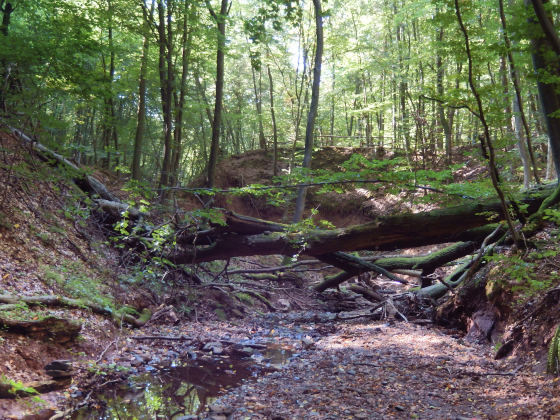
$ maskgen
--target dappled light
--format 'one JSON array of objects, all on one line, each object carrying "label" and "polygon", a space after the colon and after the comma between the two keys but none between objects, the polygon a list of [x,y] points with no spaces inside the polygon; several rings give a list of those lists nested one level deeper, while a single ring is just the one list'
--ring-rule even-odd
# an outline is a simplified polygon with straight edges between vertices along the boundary
[{"label": "dappled light", "polygon": [[554,419],[560,416],[560,74],[559,3],[549,0],[502,1],[372,0],[0,0],[0,419],[48,420],[123,420]]}]

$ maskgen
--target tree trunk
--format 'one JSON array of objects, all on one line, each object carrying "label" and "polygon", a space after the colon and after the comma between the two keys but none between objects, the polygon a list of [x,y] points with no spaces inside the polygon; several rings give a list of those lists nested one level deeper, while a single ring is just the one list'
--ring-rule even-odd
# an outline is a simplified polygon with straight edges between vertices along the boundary
[{"label": "tree trunk", "polygon": [[[288,233],[283,231],[287,226],[257,219],[239,216],[228,213],[224,215],[226,223],[224,227],[212,229],[204,235],[188,235],[177,238],[179,249],[168,258],[179,264],[188,264],[240,256],[277,254],[291,256],[300,254],[314,256],[340,251],[375,250],[391,250],[449,242],[466,241],[478,241],[487,236],[496,226],[489,225],[489,219],[500,220],[504,218],[502,202],[496,200],[458,206],[421,213],[381,217],[370,223],[342,229],[326,230],[315,230],[303,233]],[[534,214],[546,197],[550,195],[550,189],[542,189],[515,198],[526,205],[528,214]]]},{"label": "tree trunk", "polygon": [[189,69],[189,61],[191,49],[191,32],[188,27],[189,7],[191,2],[185,2],[182,33],[182,45],[181,78],[179,88],[179,97],[176,106],[175,113],[174,136],[174,142],[171,159],[170,172],[170,181],[171,185],[175,185],[178,181],[179,171],[179,164],[182,153],[183,116],[183,109],[185,104],[186,90],[186,82]]},{"label": "tree trunk", "polygon": [[255,105],[257,113],[259,136],[259,148],[266,151],[266,139],[264,133],[262,115],[262,82],[261,84],[262,77],[261,70],[259,64],[259,82],[257,85],[256,70],[255,72],[256,63],[253,63],[253,59],[251,59],[251,66],[253,86],[254,93],[255,99]]},{"label": "tree trunk", "polygon": [[270,103],[270,108],[273,130],[273,175],[276,176],[278,175],[278,136],[274,105],[274,88],[272,76],[271,71],[269,66],[267,66],[267,70],[269,81]]},{"label": "tree trunk", "polygon": [[145,129],[146,111],[146,82],[147,64],[149,48],[149,21],[152,17],[154,8],[154,0],[152,0],[149,16],[145,9],[143,9],[144,27],[143,43],[139,81],[139,97],[137,113],[137,125],[134,144],[133,155],[131,166],[131,175],[133,179],[138,180],[140,179],[140,164],[142,153],[143,138]]},{"label": "tree trunk", "polygon": [[221,6],[219,14],[215,13],[208,0],[206,2],[208,9],[217,26],[217,42],[216,65],[215,103],[212,126],[212,136],[208,166],[207,179],[207,186],[211,188],[214,187],[215,179],[216,166],[219,154],[220,142],[220,136],[222,107],[224,84],[224,65],[225,53],[226,31],[226,19],[229,9],[230,4],[228,0],[221,0]]},{"label": "tree trunk", "polygon": [[[323,25],[321,4],[321,0],[313,0],[315,14],[316,34],[316,45],[314,65],[311,102],[308,114],[307,121],[305,139],[305,149],[302,167],[306,169],[311,168],[311,159],[313,148],[313,141],[315,122],[318,110],[322,60],[323,48]],[[307,189],[305,186],[298,189],[298,191],[293,221],[296,222],[300,221],[303,215],[305,204]]]},{"label": "tree trunk", "polygon": [[174,85],[173,80],[174,76],[173,63],[173,47],[172,16],[173,0],[166,1],[158,0],[158,24],[157,28],[158,32],[159,56],[159,73],[163,120],[163,135],[164,139],[163,146],[163,158],[161,168],[159,185],[160,195],[160,199],[165,199],[166,195],[166,191],[165,187],[169,186],[170,182],[172,143],[172,100],[174,93]]},{"label": "tree trunk", "polygon": [[[555,165],[557,178],[560,178],[560,118],[554,115],[560,110],[560,96],[557,92],[558,90],[557,83],[550,79],[552,78],[544,75],[551,74],[555,76],[560,76],[560,67],[558,63],[558,57],[560,54],[560,46],[554,41],[555,37],[555,30],[551,18],[544,12],[543,3],[545,4],[549,1],[531,0],[525,0],[525,4],[532,3],[534,9],[539,23],[543,32],[543,36],[531,38],[533,64],[538,76],[537,85],[549,137],[553,160]],[[549,56],[553,54],[553,59]]]}]

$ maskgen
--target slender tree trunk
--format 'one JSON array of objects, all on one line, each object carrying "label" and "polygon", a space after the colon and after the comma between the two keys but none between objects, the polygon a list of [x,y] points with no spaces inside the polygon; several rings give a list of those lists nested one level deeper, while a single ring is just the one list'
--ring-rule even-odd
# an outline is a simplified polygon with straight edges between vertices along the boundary
[{"label": "slender tree trunk", "polygon": [[182,153],[183,116],[183,109],[185,104],[187,75],[189,71],[189,61],[191,49],[191,33],[188,26],[189,10],[190,2],[185,2],[184,16],[183,20],[182,37],[182,45],[181,78],[179,88],[179,97],[176,106],[174,130],[174,144],[171,159],[171,176],[170,181],[173,186],[178,182],[179,168],[179,164]]},{"label": "slender tree trunk", "polygon": [[274,100],[274,88],[272,74],[269,66],[267,66],[267,70],[269,81],[270,103],[270,108],[273,130],[273,175],[276,176],[278,175],[278,136],[276,119],[275,115]]},{"label": "slender tree trunk", "polygon": [[224,68],[225,52],[226,30],[226,19],[229,9],[230,4],[228,0],[221,0],[221,6],[219,14],[216,14],[208,0],[206,0],[207,7],[217,26],[217,42],[216,65],[216,74],[215,103],[212,126],[212,136],[208,166],[207,179],[207,186],[211,188],[215,185],[215,176],[216,166],[219,154],[220,142],[221,119],[224,84]]},{"label": "slender tree trunk", "polygon": [[258,124],[259,134],[259,148],[266,151],[266,139],[264,133],[262,115],[262,100],[261,77],[262,77],[260,67],[259,70],[259,82],[257,85],[256,70],[255,72],[256,63],[253,63],[253,60],[251,60],[251,68],[253,85],[255,100],[255,105],[257,113]]},{"label": "slender tree trunk", "polygon": [[149,20],[152,18],[155,2],[152,0],[149,16],[145,9],[143,9],[144,25],[143,44],[139,80],[139,97],[137,113],[137,125],[134,144],[133,155],[131,166],[131,174],[133,179],[138,180],[140,179],[140,164],[142,153],[142,148],[145,129],[146,111],[146,82],[147,64],[149,49]]},{"label": "slender tree trunk", "polygon": [[158,64],[163,123],[163,159],[161,164],[159,185],[160,199],[164,200],[167,194],[165,187],[169,186],[172,142],[172,120],[173,76],[173,57],[172,52],[173,48],[172,29],[172,16],[173,0],[157,0],[158,20],[157,30],[158,34],[159,58]]},{"label": "slender tree trunk", "polygon": [[[308,169],[311,167],[311,159],[313,147],[313,141],[315,121],[318,112],[321,71],[323,48],[323,25],[321,4],[321,0],[313,0],[315,14],[316,34],[316,46],[314,63],[313,78],[311,101],[308,114],[307,121],[305,139],[305,149],[302,167]],[[301,220],[304,211],[307,188],[301,186],[298,191],[293,221],[296,223]]]},{"label": "slender tree trunk", "polygon": [[477,107],[477,116],[483,127],[484,133],[481,139],[483,148],[489,152],[487,156],[492,183],[495,190],[499,198],[508,228],[512,238],[516,244],[520,244],[518,234],[515,230],[503,191],[501,190],[499,176],[495,161],[495,154],[490,135],[489,126],[486,120],[485,114],[480,95],[475,83],[475,79],[473,73],[473,61],[468,33],[463,21],[458,0],[454,0],[456,14],[459,25],[464,37],[465,50],[468,61],[468,78],[470,89],[476,101]]},{"label": "slender tree trunk", "polygon": [[[513,107],[515,113],[514,117],[519,150],[524,169],[524,185],[530,182],[530,172],[526,175],[525,173],[529,158],[533,169],[533,175],[537,183],[539,183],[538,169],[536,163],[533,152],[531,136],[530,130],[524,110],[519,81],[514,59],[511,49],[511,43],[509,37],[504,9],[503,0],[499,0],[499,8],[502,27],[502,32],[506,49],[510,72],[510,76],[515,92]],[[522,124],[525,134],[526,146],[523,140],[523,136],[520,129]],[[524,187],[529,188],[528,185]]]},{"label": "slender tree trunk", "polygon": [[[0,81],[0,112],[7,112],[6,98],[9,88],[10,71],[8,68],[8,63],[3,59],[0,63],[2,73],[1,74],[2,78]],[[4,37],[8,37],[11,18],[14,8],[11,2],[8,1],[4,6],[4,0],[0,1],[0,10],[2,13],[2,21],[0,27],[0,34]],[[3,43],[4,39],[0,38],[0,43]]]}]

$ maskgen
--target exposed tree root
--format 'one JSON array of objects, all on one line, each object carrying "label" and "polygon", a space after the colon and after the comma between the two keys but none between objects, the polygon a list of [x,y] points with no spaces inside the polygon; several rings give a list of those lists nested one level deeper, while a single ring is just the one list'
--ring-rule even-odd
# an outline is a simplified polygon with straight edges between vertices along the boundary
[{"label": "exposed tree root", "polygon": [[39,305],[61,307],[65,307],[77,309],[86,309],[90,310],[94,313],[111,317],[119,326],[124,322],[136,327],[142,327],[150,318],[152,313],[148,309],[144,309],[141,314],[137,317],[125,312],[124,308],[118,311],[115,311],[107,307],[103,307],[97,304],[79,299],[73,299],[61,296],[54,295],[34,296],[24,296],[0,295],[0,303],[11,304],[23,303],[27,305]]},{"label": "exposed tree root", "polygon": [[45,340],[52,339],[60,343],[64,343],[73,340],[80,332],[82,327],[81,323],[75,320],[66,319],[53,316],[49,316],[34,320],[28,320],[14,319],[4,316],[0,316],[0,327],[5,328],[9,331],[21,333]]}]

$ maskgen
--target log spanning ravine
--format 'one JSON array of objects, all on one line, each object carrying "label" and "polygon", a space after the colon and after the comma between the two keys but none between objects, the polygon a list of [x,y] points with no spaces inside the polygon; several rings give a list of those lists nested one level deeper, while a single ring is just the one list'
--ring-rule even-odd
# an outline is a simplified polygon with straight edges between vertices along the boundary
[{"label": "log spanning ravine", "polygon": [[[406,269],[420,270],[423,278],[432,273],[437,267],[474,253],[492,233],[492,243],[501,237],[498,223],[504,219],[499,200],[485,200],[426,212],[379,217],[370,223],[339,229],[294,231],[292,226],[222,211],[223,224],[209,223],[202,229],[192,226],[177,226],[175,238],[176,246],[164,256],[175,264],[194,264],[216,260],[225,260],[235,257],[261,255],[310,256],[341,269],[340,273],[330,277],[316,287],[318,291],[337,286],[344,281],[360,273],[373,271],[396,281],[403,281],[394,271]],[[139,211],[122,202],[107,190],[105,186],[93,177],[87,175],[71,162],[28,137],[20,131],[12,128],[12,133],[29,145],[40,156],[70,168],[75,175],[74,181],[84,192],[93,196],[99,211],[110,215],[108,219],[113,221],[126,210],[131,220],[141,220],[143,216]],[[550,206],[558,200],[559,190],[549,186],[532,190],[515,198],[517,203],[523,205],[526,219],[542,214],[543,207]],[[429,255],[413,258],[362,258],[346,253],[354,251],[384,251],[409,248],[434,244],[448,244],[445,248]],[[435,297],[448,289],[449,284],[444,280],[434,295]]]}]

